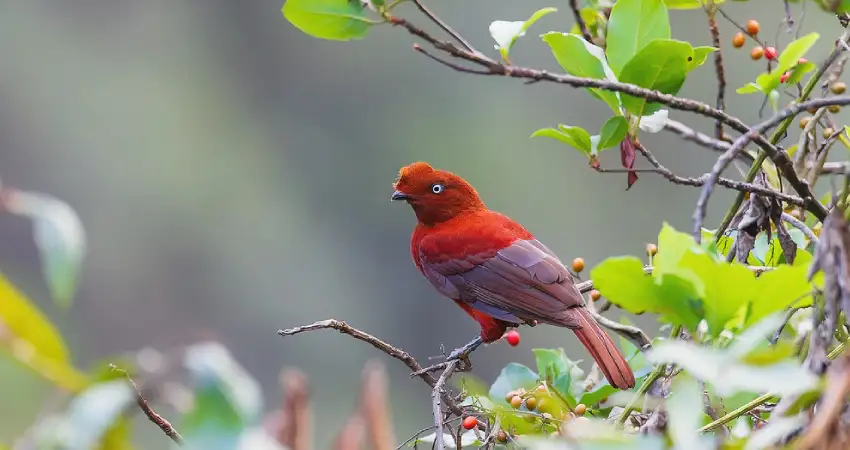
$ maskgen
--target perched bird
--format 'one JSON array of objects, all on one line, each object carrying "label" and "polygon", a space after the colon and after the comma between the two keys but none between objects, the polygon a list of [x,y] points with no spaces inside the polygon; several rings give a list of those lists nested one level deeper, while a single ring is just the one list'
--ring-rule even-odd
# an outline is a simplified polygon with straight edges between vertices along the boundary
[{"label": "perched bird", "polygon": [[504,215],[488,209],[470,184],[455,174],[435,169],[423,162],[417,162],[402,168],[393,186],[392,200],[406,201],[412,208],[418,221],[411,238],[410,250],[415,265],[441,294],[453,300],[481,326],[479,342],[489,343],[499,340],[508,328],[526,324],[543,323],[571,329],[590,353],[611,385],[620,389],[632,388],[635,383],[634,375],[623,355],[587,309],[570,273],[557,256],[521,225]]}]

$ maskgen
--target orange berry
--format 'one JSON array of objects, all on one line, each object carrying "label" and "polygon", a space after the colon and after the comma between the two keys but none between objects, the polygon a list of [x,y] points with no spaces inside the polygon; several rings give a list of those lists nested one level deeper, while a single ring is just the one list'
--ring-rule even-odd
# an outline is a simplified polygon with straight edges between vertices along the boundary
[{"label": "orange berry", "polygon": [[838,81],[830,85],[830,90],[835,94],[843,94],[846,90],[846,85],[844,82]]},{"label": "orange berry", "polygon": [[517,346],[519,344],[520,340],[520,336],[518,331],[516,330],[511,330],[506,333],[505,338],[509,345],[513,346]]},{"label": "orange berry", "polygon": [[751,54],[750,55],[752,60],[757,60],[761,59],[764,54],[764,50],[762,47],[758,46],[751,50]]},{"label": "orange berry", "polygon": [[517,395],[512,398],[510,402],[511,407],[515,409],[519,408],[522,404],[522,399],[521,397]]},{"label": "orange berry", "polygon": [[745,35],[741,32],[737,32],[734,36],[732,40],[732,43],[735,48],[741,48],[745,43]]},{"label": "orange berry", "polygon": [[462,425],[464,429],[468,430],[472,430],[474,428],[478,425],[478,421],[476,417],[472,416],[467,416],[463,421]]},{"label": "orange berry", "polygon": [[585,267],[585,263],[583,259],[584,258],[577,257],[579,258],[575,258],[572,262],[572,267],[574,272],[579,273],[583,271]]},{"label": "orange berry", "polygon": [[756,20],[750,19],[746,24],[746,29],[748,33],[752,36],[753,36],[757,35],[760,30],[760,26],[759,24]]},{"label": "orange berry", "polygon": [[508,441],[508,437],[507,433],[503,430],[499,430],[496,436],[496,440],[501,443],[505,443]]},{"label": "orange berry", "polygon": [[579,416],[583,416],[586,412],[587,410],[586,405],[582,404],[578,404],[574,409],[575,414]]},{"label": "orange berry", "polygon": [[530,411],[532,411],[536,408],[537,404],[537,400],[533,397],[528,397],[525,401],[526,408]]},{"label": "orange berry", "polygon": [[590,291],[590,296],[592,301],[598,301],[601,297],[601,293],[597,290],[595,289]]},{"label": "orange berry", "polygon": [[656,245],[651,243],[650,243],[646,245],[646,250],[647,254],[651,256],[655,256],[656,255],[658,250]]}]

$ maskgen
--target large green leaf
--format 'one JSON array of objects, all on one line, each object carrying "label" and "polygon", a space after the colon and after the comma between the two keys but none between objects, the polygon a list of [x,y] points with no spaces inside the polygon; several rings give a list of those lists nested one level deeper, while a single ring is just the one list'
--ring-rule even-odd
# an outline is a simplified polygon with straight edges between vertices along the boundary
[{"label": "large green leaf", "polygon": [[607,28],[606,45],[606,52],[610,66],[616,74],[620,74],[627,62],[651,42],[657,39],[669,39],[671,34],[667,9],[662,0],[619,0],[613,5]]},{"label": "large green leaf", "polygon": [[[676,94],[685,82],[690,62],[693,61],[694,52],[690,44],[680,41],[665,39],[660,39],[651,42],[643,48],[623,66],[619,78],[621,82],[633,84],[649,89],[656,90],[666,94]],[[637,116],[649,115],[660,109],[662,105],[657,103],[648,103],[645,99],[624,94],[621,95],[623,105],[628,111]]]},{"label": "large green leaf", "polygon": [[359,1],[341,0],[286,0],[282,8],[282,13],[287,20],[303,32],[314,37],[323,39],[343,41],[364,38],[370,27],[376,23],[368,18],[364,13],[364,7]]},{"label": "large green leaf", "polygon": [[505,403],[505,397],[507,393],[521,388],[528,390],[532,388],[538,383],[539,379],[538,375],[527,366],[517,363],[508,363],[502,370],[497,378],[491,386],[489,391],[489,395],[492,400],[498,402]]},{"label": "large green leaf", "polygon": [[[610,81],[617,81],[616,77],[608,65],[604,52],[600,47],[588,42],[579,35],[556,32],[550,32],[542,35],[542,39],[547,43],[560,66],[568,73],[578,77],[598,79],[606,79]],[[616,114],[620,114],[620,101],[617,93],[594,88],[587,88],[588,92],[595,97],[605,102]]]},{"label": "large green leaf", "polygon": [[9,339],[4,339],[0,344],[5,353],[12,356],[20,363],[59,386],[72,392],[80,391],[87,383],[86,377],[75,369],[71,364],[67,348],[59,332],[34,304],[13,286],[4,276],[0,273],[0,330],[9,333]]}]

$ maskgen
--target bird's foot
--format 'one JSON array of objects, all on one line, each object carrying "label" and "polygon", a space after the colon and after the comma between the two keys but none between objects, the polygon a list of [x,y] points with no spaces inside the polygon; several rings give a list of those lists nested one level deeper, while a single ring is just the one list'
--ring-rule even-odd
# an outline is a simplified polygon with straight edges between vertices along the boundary
[{"label": "bird's foot", "polygon": [[469,359],[469,354],[475,350],[484,343],[483,339],[478,335],[471,341],[462,347],[454,350],[449,355],[445,355],[445,351],[441,344],[441,350],[446,361],[429,366],[412,373],[411,377],[419,376],[425,373],[432,372],[445,369],[450,364],[456,361],[461,361],[462,365],[456,370],[463,371],[471,371],[472,365]]}]

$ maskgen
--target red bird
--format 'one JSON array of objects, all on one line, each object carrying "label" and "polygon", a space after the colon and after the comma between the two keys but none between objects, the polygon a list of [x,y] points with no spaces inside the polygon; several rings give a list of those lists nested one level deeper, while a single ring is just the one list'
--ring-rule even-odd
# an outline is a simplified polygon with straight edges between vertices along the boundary
[{"label": "red bird", "polygon": [[[411,238],[411,254],[416,266],[440,293],[450,298],[481,325],[480,338],[459,350],[464,355],[479,345],[499,340],[508,328],[526,324],[544,323],[571,329],[590,353],[611,385],[622,390],[635,386],[634,375],[623,355],[585,307],[584,301],[569,272],[557,256],[521,225],[504,215],[488,209],[470,184],[452,173],[435,169],[423,162],[416,162],[401,169],[393,188],[392,200],[404,200],[411,206],[418,220]],[[457,351],[448,358],[458,358]]]}]

